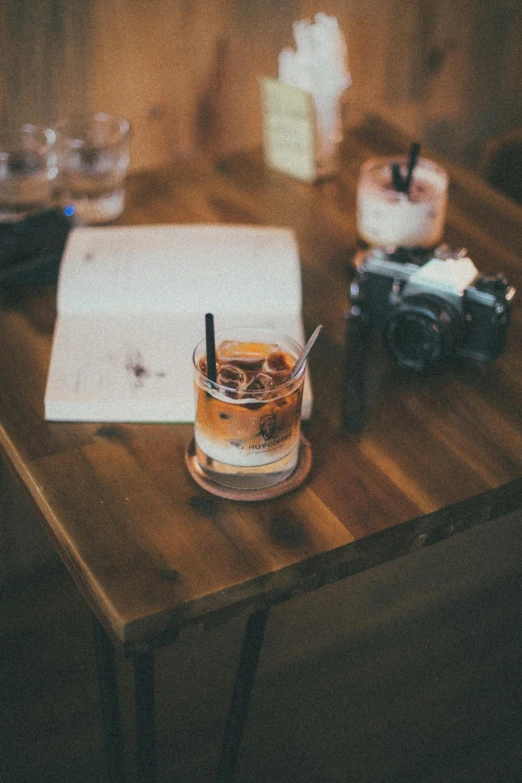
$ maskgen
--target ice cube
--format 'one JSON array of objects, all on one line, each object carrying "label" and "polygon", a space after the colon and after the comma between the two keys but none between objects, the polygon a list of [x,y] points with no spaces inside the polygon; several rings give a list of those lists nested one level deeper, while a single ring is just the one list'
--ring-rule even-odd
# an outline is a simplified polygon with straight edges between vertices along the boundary
[{"label": "ice cube", "polygon": [[256,395],[260,392],[269,391],[274,385],[273,378],[268,375],[264,373],[258,373],[248,384],[245,390],[246,393],[256,393]]},{"label": "ice cube", "polygon": [[266,358],[263,367],[264,372],[276,377],[280,380],[281,376],[290,374],[293,366],[293,362],[290,356],[286,353],[280,350],[277,350],[270,353]]},{"label": "ice cube", "polygon": [[217,376],[217,382],[220,384],[236,391],[240,390],[246,385],[247,379],[246,375],[242,370],[235,366],[228,364],[219,366]]},{"label": "ice cube", "polygon": [[276,344],[227,340],[220,343],[217,350],[217,358],[219,362],[224,362],[236,364],[247,369],[260,369],[263,363],[270,354],[279,348]]}]

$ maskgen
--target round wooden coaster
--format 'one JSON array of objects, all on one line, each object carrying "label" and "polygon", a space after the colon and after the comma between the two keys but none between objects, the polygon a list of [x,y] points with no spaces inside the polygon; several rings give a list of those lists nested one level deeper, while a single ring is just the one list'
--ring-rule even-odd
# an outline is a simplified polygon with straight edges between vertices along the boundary
[{"label": "round wooden coaster", "polygon": [[274,498],[290,492],[302,484],[308,475],[312,462],[312,453],[310,444],[301,432],[300,439],[297,465],[291,475],[283,481],[273,486],[259,489],[245,490],[223,486],[206,477],[201,471],[197,462],[195,452],[195,439],[191,440],[185,449],[185,461],[192,478],[202,487],[214,495],[233,500],[250,501],[259,501]]}]

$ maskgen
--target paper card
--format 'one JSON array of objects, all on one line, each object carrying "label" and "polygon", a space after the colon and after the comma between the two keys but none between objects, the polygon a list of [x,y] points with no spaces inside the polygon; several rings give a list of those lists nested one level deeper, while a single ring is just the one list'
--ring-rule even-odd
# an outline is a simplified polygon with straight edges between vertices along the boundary
[{"label": "paper card", "polygon": [[299,88],[282,83],[276,79],[264,78],[260,80],[263,136],[263,145],[265,160],[269,167],[298,179],[309,182],[315,180],[317,175],[316,154],[316,119],[314,102],[311,94]]}]

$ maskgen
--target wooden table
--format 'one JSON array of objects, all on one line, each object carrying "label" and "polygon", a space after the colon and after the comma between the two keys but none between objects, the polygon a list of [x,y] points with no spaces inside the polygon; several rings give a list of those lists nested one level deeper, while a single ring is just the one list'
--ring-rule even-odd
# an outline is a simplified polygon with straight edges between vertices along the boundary
[{"label": "wooden table", "polygon": [[[135,659],[139,781],[155,779],[153,653],[155,647],[173,641],[183,626],[226,618],[243,611],[250,614],[217,780],[231,781],[267,615],[270,605],[414,551],[522,506],[522,323],[520,303],[516,298],[507,349],[499,361],[478,368],[461,363],[429,377],[410,377],[390,362],[377,334],[368,351],[367,422],[359,434],[342,430],[340,409],[348,287],[356,245],[354,195],[360,163],[370,155],[405,152],[408,141],[376,119],[345,134],[342,171],[337,179],[314,185],[300,183],[265,169],[259,150],[235,155],[213,166],[197,161],[178,161],[170,170],[136,173],[129,178],[127,209],[120,223],[136,224],[201,222],[267,224],[294,228],[302,260],[305,327],[309,335],[318,322],[324,329],[310,360],[315,403],[312,419],[303,428],[313,448],[313,467],[305,486],[285,497],[258,503],[234,502],[209,495],[192,481],[184,465],[184,450],[193,433],[190,425],[133,425],[46,423],[43,417],[43,398],[54,324],[56,289],[52,286],[30,286],[3,292],[0,314],[0,443],[6,464],[21,481],[57,549],[93,611],[111,780],[125,779],[111,641]],[[446,239],[455,248],[466,246],[480,271],[504,271],[512,284],[522,290],[522,210],[470,175],[449,165],[451,184]]]}]

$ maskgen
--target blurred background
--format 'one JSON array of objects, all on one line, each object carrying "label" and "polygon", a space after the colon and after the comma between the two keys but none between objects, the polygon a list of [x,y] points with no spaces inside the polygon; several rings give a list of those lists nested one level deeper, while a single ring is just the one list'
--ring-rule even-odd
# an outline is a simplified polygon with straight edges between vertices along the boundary
[{"label": "blurred background", "polygon": [[133,129],[133,169],[159,166],[181,154],[221,155],[236,148],[254,146],[261,142],[261,131],[258,77],[277,75],[277,55],[284,46],[293,46],[292,23],[321,11],[337,17],[348,44],[353,85],[347,94],[345,124],[356,124],[366,113],[376,114],[396,124],[433,151],[468,168],[483,172],[493,144],[522,134],[522,2],[515,0],[326,0],[320,3],[301,0],[92,0],[3,0],[0,9],[0,119],[52,124],[69,112],[86,109],[121,114],[130,119]]}]

